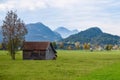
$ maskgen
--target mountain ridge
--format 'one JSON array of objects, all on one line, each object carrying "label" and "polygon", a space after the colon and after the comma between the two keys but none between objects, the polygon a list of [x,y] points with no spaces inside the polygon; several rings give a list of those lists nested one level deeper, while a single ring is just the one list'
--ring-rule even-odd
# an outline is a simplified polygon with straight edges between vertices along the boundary
[{"label": "mountain ridge", "polygon": [[[84,42],[95,44],[120,44],[120,36],[109,34],[104,32],[98,27],[92,27],[78,33],[70,35],[70,36],[64,39],[62,39],[61,35],[58,33],[53,31],[47,26],[40,22],[36,22],[38,23],[31,23],[26,25],[26,27],[28,31],[28,33],[25,37],[26,41],[52,41],[50,42],[57,41],[72,42],[80,41],[78,42],[82,43],[86,43]],[[2,34],[0,29],[0,42],[2,42]]]},{"label": "mountain ridge", "polygon": [[31,23],[26,25],[27,31],[28,29],[28,34],[26,36],[26,41],[56,41],[62,39],[60,35],[59,34],[54,32],[48,27],[42,23],[38,22],[36,23]]},{"label": "mountain ridge", "polygon": [[120,37],[115,35],[110,34],[102,32],[102,30],[100,28],[96,27],[91,27],[93,28],[89,28],[85,30],[78,33],[79,34],[72,35],[67,38],[63,39],[64,42],[70,42],[68,41],[73,42],[79,41],[81,43],[85,43],[100,44],[119,44],[120,42]]}]

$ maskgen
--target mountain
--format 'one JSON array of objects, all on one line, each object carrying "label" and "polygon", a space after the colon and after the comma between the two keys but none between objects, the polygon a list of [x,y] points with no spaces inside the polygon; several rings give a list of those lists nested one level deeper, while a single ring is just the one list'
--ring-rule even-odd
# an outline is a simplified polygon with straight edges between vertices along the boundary
[{"label": "mountain", "polygon": [[84,43],[99,44],[119,44],[120,42],[120,37],[119,36],[113,35],[106,33],[102,32],[102,30],[97,27],[94,27],[90,28],[84,31],[79,32],[78,34],[72,35],[69,37],[63,40],[65,42],[70,42],[68,41],[73,42],[79,41],[80,43]]},{"label": "mountain", "polygon": [[37,23],[27,24],[26,27],[28,31],[28,33],[25,37],[27,42],[28,41],[56,41],[62,39],[60,35],[60,34],[57,33],[52,31],[52,30],[45,25],[39,22]]},{"label": "mountain", "polygon": [[73,34],[79,33],[78,32],[78,30],[73,30],[73,31],[66,29],[68,28],[62,27],[60,27],[54,30],[54,31],[58,33],[63,37],[61,38],[65,38]]},{"label": "mountain", "polygon": [[79,32],[76,28],[75,30],[72,30],[72,33],[75,34]]}]

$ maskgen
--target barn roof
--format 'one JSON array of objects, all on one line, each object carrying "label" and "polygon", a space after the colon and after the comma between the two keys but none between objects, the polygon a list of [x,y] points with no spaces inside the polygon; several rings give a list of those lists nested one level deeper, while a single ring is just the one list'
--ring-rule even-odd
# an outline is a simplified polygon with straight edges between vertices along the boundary
[{"label": "barn roof", "polygon": [[51,43],[49,42],[24,42],[23,46],[23,50],[40,50],[44,51],[48,49],[49,46],[51,46],[51,47],[55,53],[56,53],[56,52]]}]

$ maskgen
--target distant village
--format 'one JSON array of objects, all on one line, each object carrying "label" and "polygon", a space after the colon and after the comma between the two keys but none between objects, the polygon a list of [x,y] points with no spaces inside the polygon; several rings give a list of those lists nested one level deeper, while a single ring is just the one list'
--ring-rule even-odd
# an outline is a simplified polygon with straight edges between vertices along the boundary
[{"label": "distant village", "polygon": [[59,49],[68,50],[88,50],[92,51],[97,50],[97,51],[108,50],[120,50],[120,46],[118,45],[113,45],[109,44],[105,45],[99,45],[95,44],[97,45],[88,43],[80,44],[80,42],[65,42],[67,43],[63,42],[54,42],[52,43],[55,49]]},{"label": "distant village", "polygon": [[[80,42],[51,42],[54,48],[55,49],[60,50],[58,49],[62,50],[60,49],[65,50],[89,50],[94,51],[95,50],[99,51],[106,50],[120,50],[120,45],[115,44],[117,45],[106,44],[108,45],[99,45],[95,44],[97,45],[88,43],[80,44]],[[6,46],[5,48],[4,44],[1,43],[0,46],[0,50],[6,50]],[[19,48],[20,51],[22,48]]]}]

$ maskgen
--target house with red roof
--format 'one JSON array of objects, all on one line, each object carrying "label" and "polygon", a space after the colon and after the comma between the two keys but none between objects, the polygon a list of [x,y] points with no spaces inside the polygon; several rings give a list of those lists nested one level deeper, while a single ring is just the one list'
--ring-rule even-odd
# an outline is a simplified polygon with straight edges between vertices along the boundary
[{"label": "house with red roof", "polygon": [[47,42],[24,42],[23,47],[23,60],[52,60],[56,59],[57,55],[57,53],[52,44],[53,43]]}]

